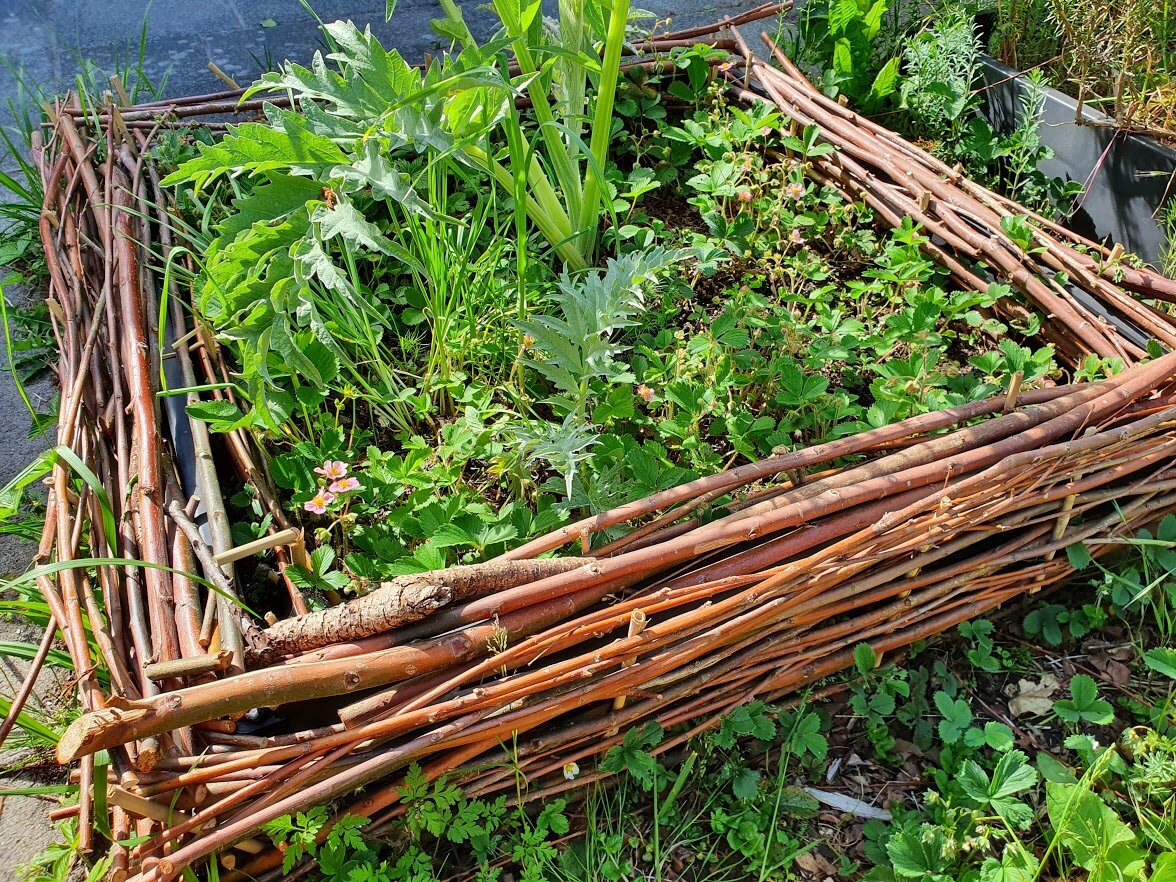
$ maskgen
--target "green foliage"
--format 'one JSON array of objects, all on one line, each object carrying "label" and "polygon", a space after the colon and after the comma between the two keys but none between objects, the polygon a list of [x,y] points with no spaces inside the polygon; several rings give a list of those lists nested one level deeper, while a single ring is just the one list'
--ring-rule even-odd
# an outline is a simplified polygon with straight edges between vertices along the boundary
[{"label": "green foliage", "polygon": [[[930,793],[922,813],[901,811],[890,830],[881,826],[867,830],[877,867],[870,878],[1006,880],[1030,880],[1052,870],[1065,878],[1076,867],[1099,879],[1144,878],[1150,863],[1158,872],[1166,869],[1170,826],[1152,821],[1159,806],[1151,789],[1160,770],[1156,760],[1171,761],[1172,742],[1148,730],[1125,737],[1118,747],[1090,754],[1091,765],[1080,775],[1043,752],[1039,760],[1041,774],[1029,765],[1026,755],[1018,750],[1000,750],[994,762],[980,757],[965,759],[947,775],[936,775],[938,791]],[[1044,799],[1033,798],[1044,776]],[[1166,790],[1160,801],[1172,798]]]},{"label": "green foliage", "polygon": [[[320,181],[335,167],[347,161],[347,155],[331,139],[313,131],[306,117],[293,112],[274,109],[269,112],[269,123],[249,123],[229,128],[226,136],[214,144],[203,146],[198,155],[185,163],[161,182],[166,186],[190,182],[197,192],[206,189],[222,175],[256,176],[276,172],[299,175],[311,179],[301,183],[314,191],[314,181]],[[259,199],[255,198],[243,210],[256,211]]]},{"label": "green foliage", "polygon": [[[479,47],[454,2],[446,2],[436,28],[454,48],[423,72],[410,67],[398,53],[386,51],[370,33],[341,22],[323,26],[334,52],[326,59],[317,54],[309,69],[289,62],[281,72],[265,75],[253,91],[288,91],[333,137],[378,134],[389,139],[393,149],[411,146],[450,157],[474,168],[506,189],[572,268],[585,268],[594,254],[621,49],[629,11],[627,2],[605,8],[583,3],[560,8],[562,22],[555,41],[541,26],[540,3],[497,3],[492,7],[502,26],[501,34]],[[516,91],[527,92],[540,128],[535,156],[512,100]],[[551,66],[558,67],[556,96],[541,85]],[[594,120],[589,146],[580,139],[585,113]],[[604,64],[589,51],[596,36],[604,41]],[[519,72],[512,78],[502,50],[509,48]],[[488,146],[492,137],[506,147]]]},{"label": "green foliage", "polygon": [[264,829],[284,851],[283,873],[288,873],[306,857],[314,858],[323,882],[419,882],[436,879],[440,868],[422,845],[428,840],[463,848],[473,859],[475,868],[485,879],[494,879],[493,862],[506,856],[521,868],[524,878],[536,879],[544,866],[549,865],[556,853],[548,841],[569,832],[564,800],[550,801],[534,818],[519,810],[508,810],[505,796],[492,801],[470,799],[442,777],[431,782],[415,763],[406,772],[402,798],[407,807],[403,828],[414,838],[412,844],[392,857],[383,857],[376,843],[364,839],[362,832],[370,819],[344,815],[329,822],[327,809],[319,808],[274,820]]},{"label": "green foliage", "polygon": [[325,807],[319,806],[292,816],[283,816],[267,823],[264,828],[266,833],[271,836],[276,844],[284,845],[283,873],[288,873],[308,854],[314,856],[317,851],[317,836],[328,820],[328,813]]},{"label": "green foliage", "polygon": [[641,729],[632,729],[626,732],[622,743],[609,749],[601,762],[600,766],[603,771],[615,773],[626,771],[636,779],[645,790],[652,790],[664,775],[664,770],[648,751],[661,742],[664,733],[660,725],[655,722],[649,722]]},{"label": "green foliage", "polygon": [[57,839],[27,864],[14,868],[16,876],[22,882],[74,882],[79,879],[85,882],[101,882],[111,870],[112,857],[107,855],[87,865],[81,852],[77,820],[72,818],[56,823]]},{"label": "green foliage", "polygon": [[[1062,379],[1051,348],[1034,340],[1041,316],[1013,328],[994,317],[1009,287],[962,290],[924,252],[928,233],[909,217],[893,230],[813,173],[834,147],[769,105],[731,106],[711,48],[674,50],[658,70],[617,71],[628,7],[566,0],[549,26],[537,1],[494,3],[501,31],[479,46],[451,1],[436,29],[452,48],[420,71],[348,23],[327,26],[331,52],[265,77],[255,90],[285,90],[296,101],[199,148],[161,142],[182,217],[176,224],[197,257],[194,309],[227,349],[236,375],[188,410],[218,432],[246,429],[262,440],[280,502],[314,532],[310,565],[286,571],[317,605],[392,576],[489,558],[565,521],[766,455],[1004,392],[1018,375],[1026,389]],[[1040,674],[1034,654],[980,619],[915,663],[859,643],[843,707],[782,709],[754,700],[727,713],[707,734],[683,742],[652,720],[624,733],[594,768],[613,777],[572,809],[560,798],[527,809],[474,797],[413,765],[404,772],[402,817],[378,839],[365,839],[367,821],[316,808],[266,826],[285,853],[284,873],[313,858],[323,879],[357,882],[428,882],[440,878],[563,880],[792,878],[794,862],[823,834],[808,784],[836,780],[830,757],[886,767],[915,764],[930,793],[892,804],[893,824],[870,824],[866,849],[879,877],[990,882],[1083,872],[1094,878],[1158,878],[1173,869],[1158,854],[1173,845],[1171,709],[1176,662],[1170,647],[1139,644],[1137,669],[1152,672],[1108,702],[1091,676],[1075,674],[1053,713],[1025,726],[1001,705],[1014,676]],[[1044,210],[1067,196],[1037,171],[1039,98],[1030,90],[1016,134],[1000,139],[977,118],[971,92],[977,49],[971,18],[950,9],[917,34],[885,0],[830,0],[802,12],[802,60],[825,62],[824,88],[871,112],[897,105],[909,132],[939,140],[939,154]],[[1021,617],[1034,649],[1083,640],[1115,614],[1132,621],[1137,643],[1158,627],[1170,646],[1176,516],[1123,545],[1128,562],[1072,545],[1068,560],[1098,578],[1096,602],[1032,606]],[[264,534],[273,516],[248,488],[232,496],[237,539]],[[1010,215],[993,234],[1032,252],[1037,243],[1032,219]],[[1143,724],[1106,749],[1081,731],[1117,721]],[[9,515],[49,463],[46,459],[0,493]],[[1079,380],[1110,374],[1123,366],[1095,358],[1075,372]],[[1022,753],[1064,727],[1057,758]],[[586,751],[569,757],[563,775],[575,779],[594,760]],[[326,466],[340,467],[351,485],[331,491]],[[530,782],[510,758],[521,804]],[[76,489],[93,482],[75,468]],[[617,256],[597,261],[600,243]]]},{"label": "green foliage", "polygon": [[1089,675],[1079,674],[1071,679],[1069,687],[1071,697],[1054,702],[1054,709],[1060,718],[1071,723],[1087,723],[1095,725],[1106,725],[1114,720],[1114,712],[1110,703],[1100,698],[1096,682]]},{"label": "green foliage", "polygon": [[877,667],[878,659],[873,649],[866,644],[860,644],[854,648],[855,666],[860,678],[851,685],[850,709],[865,721],[867,734],[878,757],[889,757],[896,743],[888,721],[896,711],[898,698],[907,699],[911,694],[908,672],[892,665]]},{"label": "green foliage", "polygon": [[1104,882],[1142,878],[1146,854],[1138,848],[1136,836],[1112,808],[1083,783],[1069,784],[1050,782],[1046,786],[1046,804],[1049,820],[1061,849],[1073,863],[1087,871],[1090,882]]},{"label": "green foliage", "polygon": [[958,628],[959,633],[964,637],[970,639],[972,646],[966,650],[966,658],[979,670],[989,673],[997,673],[1003,668],[1000,659],[994,654],[995,644],[992,636],[994,629],[993,623],[983,619],[962,623]]},{"label": "green foliage", "polygon": [[1086,545],[1076,544],[1067,548],[1068,561],[1076,570],[1083,571],[1093,567],[1097,572],[1094,584],[1101,600],[1107,602],[1112,612],[1131,621],[1156,627],[1162,640],[1168,641],[1176,631],[1176,520],[1176,516],[1168,515],[1161,520],[1155,531],[1142,530],[1135,536],[1121,541],[1128,554],[1115,558],[1114,566],[1108,566],[1095,559]]},{"label": "green foliage", "polygon": [[807,4],[801,16],[792,54],[821,69],[825,75],[822,82],[825,93],[833,97],[843,94],[864,111],[876,110],[898,88],[900,57],[892,51],[893,34],[885,33],[883,27],[891,8],[890,0],[828,0],[824,2]]},{"label": "green foliage", "polygon": [[[761,701],[754,701],[737,708],[722,718],[719,731],[715,736],[715,742],[718,746],[729,749],[735,746],[742,738],[751,738],[769,742],[777,733],[777,725],[765,706]],[[819,729],[819,719],[815,731],[806,726],[808,733],[806,737],[812,738]],[[793,739],[798,736],[794,732]]]},{"label": "green foliage", "polygon": [[[416,72],[364,34],[339,24],[329,31],[342,48],[332,57],[274,76],[303,96],[298,112],[270,111],[268,123],[240,129],[180,164],[181,203],[203,207],[193,237],[208,235],[196,307],[236,356],[236,406],[225,399],[192,401],[188,411],[220,432],[244,427],[267,437],[276,482],[337,555],[295,575],[317,600],[391,575],[478,560],[576,513],[601,509],[780,447],[823,440],[1000,391],[1019,370],[1029,387],[1053,374],[1052,352],[1004,340],[998,352],[984,352],[983,340],[1008,331],[986,313],[1007,290],[957,292],[920,250],[922,233],[910,222],[879,241],[869,210],[807,180],[806,165],[832,149],[812,126],[790,136],[778,111],[767,106],[731,107],[710,85],[706,52],[678,53],[670,81],[690,91],[693,108],[677,121],[632,120],[638,136],[620,140],[617,156],[628,164],[608,170],[609,198],[636,233],[627,252],[599,269],[554,276],[530,258],[505,192],[481,190],[465,141],[455,148],[443,99],[490,85],[495,61],[475,53]],[[707,231],[661,227],[642,212],[643,195],[673,187],[697,209]],[[320,506],[313,469],[326,460],[345,461],[360,487]],[[268,514],[242,496],[250,515],[235,526],[242,539],[258,536]],[[726,273],[729,280],[706,297],[695,296],[688,277]],[[830,280],[841,260],[862,261],[865,271],[839,290]],[[763,151],[773,143],[796,158],[774,163]],[[763,269],[732,275],[722,268],[735,262]],[[394,88],[402,98],[378,108],[377,97]],[[254,142],[269,138],[278,146],[260,152]],[[230,200],[227,215],[211,207]]]},{"label": "green foliage", "polygon": [[943,717],[939,724],[938,729],[941,740],[946,744],[953,744],[961,740],[973,721],[973,715],[967,702],[960,699],[952,699],[944,691],[936,692],[934,697],[936,708]]},{"label": "green foliage", "polygon": [[1143,659],[1149,668],[1171,679],[1176,680],[1176,649],[1165,647],[1156,647],[1146,652]]},{"label": "green foliage", "polygon": [[878,656],[872,647],[868,644],[859,644],[854,647],[853,653],[854,665],[860,675],[864,677],[869,676],[878,665]]},{"label": "green foliage", "polygon": [[1032,809],[1015,797],[1035,785],[1038,779],[1036,771],[1028,765],[1026,755],[1018,750],[1004,751],[989,775],[974,759],[965,762],[960,772],[960,789],[982,809],[991,810],[1015,829],[1023,829],[1029,825],[1033,817]]},{"label": "green foliage", "polygon": [[[284,851],[283,872],[289,873],[310,857],[317,863],[313,878],[327,882],[433,882],[459,871],[489,882],[509,871],[519,879],[618,882],[639,872],[655,877],[683,860],[680,846],[687,845],[696,853],[685,859],[692,868],[731,882],[787,869],[804,849],[788,825],[815,817],[818,804],[800,788],[790,784],[787,757],[768,778],[751,765],[751,744],[772,746],[778,736],[787,738],[789,757],[804,754],[824,759],[825,744],[820,716],[804,707],[785,713],[755,701],[724,717],[720,731],[692,740],[682,768],[672,775],[654,756],[665,736],[653,721],[631,730],[601,760],[599,768],[616,776],[604,784],[590,785],[574,813],[586,815],[584,826],[575,826],[565,799],[550,799],[529,808],[508,805],[505,795],[492,800],[472,799],[443,777],[431,780],[418,764],[408,766],[401,789],[405,815],[380,837],[366,838],[368,819],[332,815],[326,807],[273,820],[265,830]],[[574,762],[563,771],[571,779],[582,773]],[[519,788],[527,786],[518,769],[514,770]]]},{"label": "green foliage", "polygon": [[900,106],[909,113],[912,132],[921,137],[940,137],[946,132],[954,132],[965,112],[973,107],[972,89],[976,75],[980,46],[971,16],[960,7],[949,6],[936,16],[930,25],[907,43],[903,50],[903,71],[899,90]]},{"label": "green foliage", "polygon": [[1105,622],[1107,614],[1094,604],[1084,604],[1080,609],[1072,609],[1060,604],[1049,603],[1038,606],[1025,615],[1022,626],[1027,634],[1044,639],[1049,646],[1060,646],[1066,638],[1080,639]]},{"label": "green foliage", "polygon": [[[978,882],[1083,876],[1099,879],[1145,879],[1167,871],[1168,856],[1176,840],[1166,814],[1173,807],[1171,790],[1158,783],[1176,770],[1172,728],[1172,676],[1176,674],[1176,661],[1165,647],[1139,648],[1138,670],[1150,669],[1156,676],[1135,678],[1121,693],[1122,716],[1132,714],[1149,724],[1125,728],[1109,748],[1098,744],[1093,730],[1116,725],[1116,707],[1100,696],[1099,682],[1085,672],[1073,675],[1067,695],[1053,702],[1056,719],[1069,734],[1055,753],[1042,749],[1037,737],[1013,731],[1002,719],[1013,719],[1015,700],[1007,718],[991,696],[1010,671],[1040,677],[1038,653],[1017,652],[993,625],[980,619],[958,629],[967,642],[950,660],[967,672],[957,676],[941,661],[908,672],[913,700],[929,684],[939,686],[931,698],[940,718],[937,769],[923,763],[932,788],[918,807],[896,807],[891,825],[867,825],[867,853],[875,866],[867,879],[974,880]],[[1063,602],[1034,605],[1025,617],[1025,631],[1054,645],[1095,636],[1094,643],[1081,643],[1076,658],[1105,643],[1101,627],[1117,627],[1100,607],[1080,592]],[[894,738],[919,738],[899,726],[911,726],[927,711],[918,709],[886,719]],[[1095,565],[1088,548],[1077,544],[1069,549],[1071,563],[1080,568]],[[1160,551],[1166,545],[1149,537],[1141,546],[1136,538],[1122,543],[1135,556],[1141,548]],[[1134,557],[1119,557],[1108,570],[1131,567]],[[1035,762],[1013,744],[1038,750]],[[1134,690],[1144,690],[1155,706],[1136,699]],[[1154,620],[1146,622],[1148,640],[1157,634]],[[998,719],[983,720],[982,713],[994,713]],[[1017,697],[1018,690],[1009,688],[1003,694]],[[1020,689],[1035,685],[1026,679]]]},{"label": "green foliage", "polygon": [[905,43],[903,50],[903,74],[899,88],[900,104],[906,115],[899,126],[917,138],[933,140],[935,152],[948,162],[962,164],[971,176],[1009,194],[1028,207],[1049,215],[1067,214],[1081,185],[1049,178],[1038,169],[1039,163],[1052,157],[1052,152],[1042,144],[1038,134],[1044,97],[1039,72],[1031,69],[1020,85],[1020,105],[1016,127],[1009,134],[998,134],[980,113],[981,99],[975,88],[980,52],[972,7],[950,4],[928,19],[926,26]]},{"label": "green foliage", "polygon": [[685,258],[686,254],[658,248],[647,252],[634,252],[616,260],[609,260],[604,272],[591,272],[573,279],[565,274],[547,299],[558,308],[559,315],[540,315],[517,323],[529,338],[528,348],[537,354],[522,361],[537,371],[558,391],[546,401],[558,415],[584,417],[595,383],[605,384],[631,383],[634,378],[619,358],[630,348],[617,341],[618,333],[638,325],[644,308],[644,285],[668,266]]},{"label": "green foliage", "polygon": [[788,751],[798,759],[805,759],[806,755],[818,763],[823,763],[828,755],[829,746],[827,738],[822,734],[822,722],[817,714],[803,709],[793,713],[781,721],[781,730],[786,733]]}]

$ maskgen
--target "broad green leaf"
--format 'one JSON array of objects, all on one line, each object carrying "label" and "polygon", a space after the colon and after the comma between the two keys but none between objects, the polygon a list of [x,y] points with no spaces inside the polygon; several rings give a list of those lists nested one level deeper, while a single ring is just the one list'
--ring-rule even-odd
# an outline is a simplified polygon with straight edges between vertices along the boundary
[{"label": "broad green leaf", "polygon": [[322,239],[326,241],[339,237],[353,247],[392,255],[408,266],[422,273],[426,272],[418,261],[404,248],[387,238],[376,225],[367,220],[348,198],[339,196],[334,206],[323,204],[316,207],[311,216],[311,223],[317,226]]},{"label": "broad green leaf", "polygon": [[1073,769],[1069,766],[1061,762],[1046,752],[1042,751],[1037,754],[1036,763],[1042,778],[1047,782],[1065,784],[1076,784],[1078,779]]},{"label": "broad green leaf", "polygon": [[354,296],[354,291],[348,278],[327,252],[319,238],[313,235],[307,235],[290,248],[290,257],[294,259],[295,277],[300,283],[305,283],[314,278],[329,290],[348,297]]},{"label": "broad green leaf", "polygon": [[757,795],[761,776],[759,770],[745,769],[737,774],[732,784],[732,792],[737,799],[747,800],[751,799]]},{"label": "broad green leaf", "polygon": [[865,676],[874,670],[878,662],[877,656],[873,648],[868,644],[862,643],[854,647],[853,654],[855,666],[860,675]]},{"label": "broad green leaf", "polygon": [[1071,698],[1060,700],[1054,703],[1055,712],[1064,720],[1071,722],[1088,722],[1097,725],[1106,725],[1114,720],[1113,708],[1109,702],[1099,698],[1097,683],[1089,675],[1079,674],[1072,678],[1070,685]]},{"label": "broad green leaf", "polygon": [[769,740],[775,736],[776,732],[775,722],[767,712],[766,706],[761,701],[754,701],[734,709],[724,718],[723,726],[728,727],[737,736],[750,737],[760,740]]},{"label": "broad green leaf", "polygon": [[944,691],[937,691],[934,696],[934,702],[938,711],[943,717],[938,726],[939,735],[945,744],[953,744],[959,741],[972,722],[973,718],[972,712],[966,701],[959,699],[951,699]]},{"label": "broad green leaf", "polygon": [[1066,552],[1069,563],[1076,570],[1082,571],[1086,568],[1093,562],[1093,558],[1087,548],[1083,543],[1076,543],[1066,548]]},{"label": "broad green leaf", "polygon": [[231,431],[243,422],[245,416],[234,403],[227,400],[209,400],[194,402],[187,406],[187,412],[189,416],[207,423],[214,432],[224,432]]},{"label": "broad green leaf", "polygon": [[980,870],[980,882],[1034,882],[1038,865],[1037,861],[1019,842],[1015,842],[1006,847],[999,861],[992,857],[986,858]]},{"label": "broad green leaf", "polygon": [[821,732],[821,720],[815,713],[807,712],[802,712],[791,732],[791,743],[793,751],[798,754],[805,752],[809,753],[818,761],[824,761],[828,752],[828,741]]},{"label": "broad green leaf", "polygon": [[340,197],[334,206],[323,204],[315,208],[311,216],[311,222],[318,225],[322,239],[328,241],[339,236],[352,246],[362,249],[384,253],[389,253],[390,242],[377,226],[366,219],[350,200]]},{"label": "broad green leaf", "polygon": [[994,768],[990,777],[980,765],[971,759],[965,762],[957,778],[964,793],[983,807],[990,807],[1015,828],[1025,828],[1032,819],[1032,809],[1013,796],[1032,787],[1037,781],[1037,773],[1027,762],[1026,754],[1013,749],[1003,754]]},{"label": "broad green leaf", "polygon": [[900,56],[895,56],[884,65],[875,78],[869,92],[869,99],[875,102],[892,94],[897,86],[901,61]]},{"label": "broad green leaf", "polygon": [[384,154],[380,138],[368,138],[362,142],[360,156],[351,163],[335,167],[331,172],[331,177],[342,179],[347,193],[354,193],[366,187],[376,199],[391,200],[405,209],[424,216],[432,216],[433,212],[417,194],[408,175],[396,169]]},{"label": "broad green leaf", "polygon": [[861,19],[861,13],[857,0],[834,0],[829,4],[828,19],[828,25],[830,33],[836,36],[844,34],[849,28],[852,23]]},{"label": "broad green leaf", "polygon": [[430,541],[438,548],[445,548],[459,546],[471,546],[475,544],[475,537],[465,530],[455,524],[450,523],[441,526],[430,536]]},{"label": "broad green leaf", "polygon": [[1144,661],[1148,668],[1167,677],[1176,680],[1176,649],[1165,647],[1157,647],[1147,651],[1144,655]]},{"label": "broad green leaf", "polygon": [[851,44],[847,38],[842,37],[838,39],[834,45],[833,58],[833,68],[835,72],[847,77],[852,76],[854,72],[854,62]]},{"label": "broad green leaf", "polygon": [[1176,882],[1176,852],[1168,852],[1156,858],[1153,864],[1152,872],[1149,878],[1149,882]]},{"label": "broad green leaf", "polygon": [[1144,855],[1137,845],[1135,834],[1109,806],[1086,786],[1048,783],[1047,788],[1047,814],[1062,846],[1076,863],[1088,872],[1088,882],[1130,882],[1141,877],[1144,866]]},{"label": "broad green leaf", "polygon": [[320,198],[323,185],[309,178],[288,174],[273,174],[265,181],[256,186],[253,191],[233,203],[234,213],[217,225],[216,229],[224,241],[231,241],[242,232],[251,228],[255,223],[272,221],[284,218],[304,205],[311,199]]},{"label": "broad green leaf", "polygon": [[883,18],[890,6],[890,0],[875,0],[863,17],[864,30],[864,34],[867,40],[872,42],[879,32]]},{"label": "broad green leaf", "polygon": [[645,790],[652,790],[656,782],[658,773],[661,768],[657,760],[647,751],[661,742],[664,732],[658,723],[650,720],[640,729],[634,728],[625,733],[622,743],[609,749],[600,764],[600,768],[604,771],[614,773],[626,770],[636,778]]},{"label": "broad green leaf", "polygon": [[954,850],[954,846],[942,827],[926,823],[913,830],[900,829],[887,842],[886,851],[896,873],[901,876],[919,879],[942,878],[941,871],[948,864],[950,851]]},{"label": "broad green leaf", "polygon": [[285,128],[279,129],[260,123],[249,123],[229,127],[228,134],[215,144],[202,146],[198,156],[184,163],[163,181],[164,186],[190,182],[198,192],[223,175],[256,174],[273,171],[290,171],[313,176],[345,161],[346,156],[338,146],[328,139],[308,131],[304,120],[297,114],[287,113],[282,116]]},{"label": "broad green leaf", "polygon": [[983,728],[972,727],[967,730],[964,740],[969,747],[976,748],[987,746],[997,751],[1005,751],[1012,748],[1014,741],[1012,731],[1005,724],[995,721],[988,721]]}]

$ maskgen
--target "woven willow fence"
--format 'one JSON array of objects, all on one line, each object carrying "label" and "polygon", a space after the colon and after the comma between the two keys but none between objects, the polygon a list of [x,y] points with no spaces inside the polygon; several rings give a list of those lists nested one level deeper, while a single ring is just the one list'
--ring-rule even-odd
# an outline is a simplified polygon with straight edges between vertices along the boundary
[{"label": "woven willow fence", "polygon": [[[245,616],[235,602],[234,562],[264,546],[284,565],[305,555],[299,531],[287,522],[249,435],[239,430],[218,437],[157,397],[161,365],[180,387],[226,384],[231,373],[207,327],[191,328],[183,291],[152,269],[173,256],[167,201],[147,149],[161,126],[259,109],[233,93],[92,112],[58,105],[38,157],[47,193],[41,231],[48,260],[62,395],[58,442],[74,452],[53,471],[37,580],[76,665],[82,714],[60,741],[59,760],[77,766],[82,840],[107,823],[115,843],[112,877],[157,882],[216,855],[233,878],[279,878],[281,855],[258,830],[269,819],[323,803],[373,819],[375,830],[396,816],[403,771],[417,761],[431,779],[446,773],[474,796],[515,791],[517,768],[527,779],[526,799],[542,798],[602,777],[591,762],[633,727],[653,718],[674,730],[657,751],[671,750],[750,698],[773,700],[850,666],[856,643],[886,654],[1072,575],[1065,548],[1078,541],[1128,535],[1176,508],[1176,354],[1147,360],[1143,340],[1176,350],[1176,322],[1159,304],[1176,301],[1176,284],[1035,216],[1030,254],[1002,232],[1001,217],[1030,215],[899,137],[821,95],[769,40],[739,30],[770,9],[643,45],[629,64],[646,64],[656,51],[698,40],[729,50],[735,64],[721,71],[736,101],[768,100],[838,149],[809,162],[807,174],[870,206],[884,226],[912,218],[933,235],[923,250],[966,289],[1003,281],[1017,293],[997,306],[1004,316],[1045,315],[1045,335],[1072,364],[1088,353],[1122,359],[1129,368],[1104,382],[1028,390],[939,412],[717,473],[561,528],[490,562],[385,584],[366,602],[397,613],[383,618],[344,607],[318,613],[338,639],[316,646],[301,594],[289,581],[291,618],[268,625]],[[234,550],[220,486],[250,484],[273,519],[271,539]],[[279,708],[293,723],[286,735],[243,735],[238,724],[258,707]],[[326,699],[340,706],[335,722],[299,729],[297,703]],[[574,782],[560,773],[573,760],[586,769]],[[71,566],[83,550],[102,565]]]}]

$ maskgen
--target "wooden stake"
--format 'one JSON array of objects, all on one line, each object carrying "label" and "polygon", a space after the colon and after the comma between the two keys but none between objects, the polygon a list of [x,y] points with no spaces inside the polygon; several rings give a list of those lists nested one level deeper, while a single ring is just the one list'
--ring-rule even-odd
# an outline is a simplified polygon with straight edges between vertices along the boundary
[{"label": "wooden stake", "polygon": [[144,673],[147,678],[156,682],[176,678],[194,677],[209,673],[226,671],[232,664],[232,652],[222,651],[216,654],[207,654],[163,662],[156,662],[143,666]]},{"label": "wooden stake", "polygon": [[1024,375],[1023,371],[1017,371],[1013,375],[1010,381],[1009,389],[1006,395],[1003,410],[1004,413],[1008,413],[1015,409],[1016,403],[1023,381]]},{"label": "wooden stake", "polygon": [[[644,611],[640,609],[636,609],[632,613],[630,618],[627,637],[632,638],[638,636],[644,631],[647,623],[647,617]],[[613,704],[614,710],[619,710],[623,708],[626,702],[626,695],[620,695],[615,698]],[[636,657],[624,663],[622,667],[627,668],[631,667],[636,661]]]},{"label": "wooden stake", "polygon": [[301,543],[305,554],[305,545],[302,541],[302,531],[295,528],[289,528],[218,553],[214,557],[214,561],[223,566],[279,546],[289,546],[293,548],[295,543]]}]

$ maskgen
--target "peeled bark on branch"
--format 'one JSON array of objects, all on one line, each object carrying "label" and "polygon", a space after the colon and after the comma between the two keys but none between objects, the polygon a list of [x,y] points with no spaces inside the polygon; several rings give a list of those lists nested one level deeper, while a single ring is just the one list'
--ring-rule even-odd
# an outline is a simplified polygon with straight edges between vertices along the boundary
[{"label": "peeled bark on branch", "polygon": [[251,636],[247,656],[251,666],[271,664],[283,656],[309,651],[343,641],[352,641],[389,631],[427,617],[445,605],[485,597],[493,593],[573,570],[592,562],[588,559],[572,557],[517,561],[503,560],[402,576],[380,584],[371,592],[350,602],[279,622]]},{"label": "peeled bark on branch", "polygon": [[606,580],[598,587],[581,590],[475,626],[435,640],[401,646],[360,656],[302,665],[290,665],[250,671],[229,678],[192,686],[138,701],[130,701],[82,715],[70,725],[57,744],[57,758],[63,765],[96,751],[257,707],[262,700],[277,705],[360,692],[474,659],[490,652],[489,641],[504,631],[510,641],[530,635],[578,613],[601,599],[614,585]]}]

